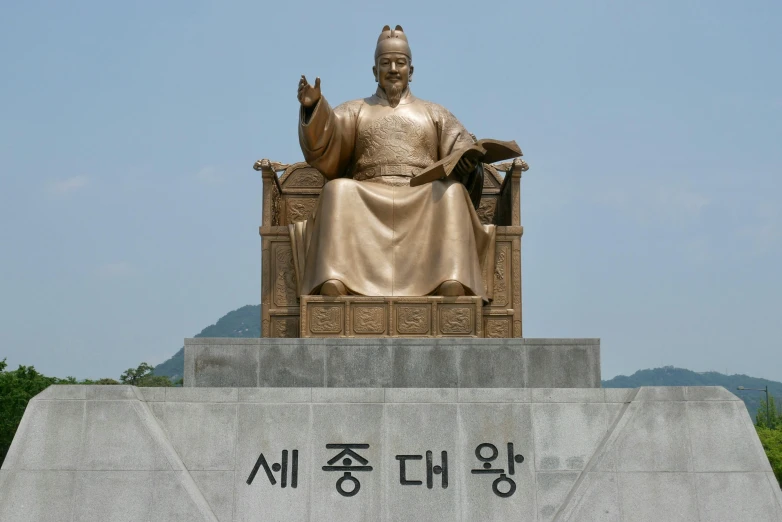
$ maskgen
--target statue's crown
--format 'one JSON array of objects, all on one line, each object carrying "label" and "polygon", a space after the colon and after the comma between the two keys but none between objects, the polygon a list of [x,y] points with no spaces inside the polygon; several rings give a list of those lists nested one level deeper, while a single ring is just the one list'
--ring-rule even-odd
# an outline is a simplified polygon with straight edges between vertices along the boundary
[{"label": "statue's crown", "polygon": [[380,55],[394,52],[404,54],[411,60],[412,56],[407,38],[401,26],[397,25],[393,31],[387,24],[383,29],[378,39],[375,54],[375,61]]}]

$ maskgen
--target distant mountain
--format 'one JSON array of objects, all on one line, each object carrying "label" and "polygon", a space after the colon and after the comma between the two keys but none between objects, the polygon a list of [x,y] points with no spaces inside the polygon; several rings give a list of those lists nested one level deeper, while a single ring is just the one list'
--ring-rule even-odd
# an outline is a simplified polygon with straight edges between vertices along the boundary
[{"label": "distant mountain", "polygon": [[[756,391],[736,391],[739,386],[747,388],[763,388],[767,386],[771,395],[777,398],[782,398],[782,382],[773,381],[749,376],[741,374],[727,375],[716,372],[694,372],[690,370],[668,366],[660,368],[640,370],[629,376],[620,375],[602,382],[603,388],[634,388],[642,386],[722,386],[732,393],[743,399],[754,421],[761,399],[765,399],[765,393]],[[777,399],[777,404],[781,403]]]},{"label": "distant mountain", "polygon": [[[754,391],[736,391],[737,387],[742,386],[749,388],[763,388],[768,385],[770,394],[778,398],[782,398],[782,383],[743,375],[727,375],[716,372],[696,372],[671,366],[661,368],[640,370],[630,376],[620,375],[608,380],[601,381],[604,388],[634,388],[642,386],[722,386],[743,399],[754,420],[761,398],[765,398],[765,393]],[[261,337],[260,305],[247,305],[226,314],[213,325],[207,327],[193,337],[214,337],[257,338]],[[175,380],[182,378],[184,366],[184,349],[182,348],[168,360],[155,367],[154,374],[165,375]],[[778,405],[782,400],[777,400]]]},{"label": "distant mountain", "polygon": [[[257,338],[261,337],[260,310],[260,305],[246,305],[225,315],[214,324],[207,327],[193,337],[222,337],[245,338]],[[169,359],[154,368],[154,374],[169,376],[175,381],[183,377],[184,365],[184,346]]]}]

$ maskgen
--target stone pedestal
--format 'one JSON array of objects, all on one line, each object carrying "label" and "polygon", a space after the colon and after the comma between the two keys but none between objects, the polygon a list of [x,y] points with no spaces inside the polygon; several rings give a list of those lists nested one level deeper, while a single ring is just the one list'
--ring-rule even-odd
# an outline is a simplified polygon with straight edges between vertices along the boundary
[{"label": "stone pedestal", "polygon": [[743,403],[723,388],[562,389],[506,388],[137,388],[126,386],[53,386],[31,401],[0,473],[0,518],[3,522],[248,521],[576,521],[782,521],[782,497]]},{"label": "stone pedestal", "polygon": [[298,521],[507,521],[538,522],[782,520],[782,496],[743,402],[723,388],[683,387],[623,389],[600,389],[598,339],[198,339],[185,340],[185,388],[137,388],[129,386],[52,386],[31,400],[0,473],[0,519],[4,522],[206,521],[213,522]]},{"label": "stone pedestal", "polygon": [[598,339],[488,339],[466,338],[414,339],[388,338],[382,339],[269,339],[196,338],[185,340],[184,385],[188,387],[328,387],[511,388],[600,388],[600,345]]}]

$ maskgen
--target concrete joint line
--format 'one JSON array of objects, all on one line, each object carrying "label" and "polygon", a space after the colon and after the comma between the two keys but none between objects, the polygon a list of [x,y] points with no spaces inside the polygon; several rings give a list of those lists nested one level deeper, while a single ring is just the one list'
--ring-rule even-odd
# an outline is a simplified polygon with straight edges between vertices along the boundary
[{"label": "concrete joint line", "polygon": [[[590,460],[582,471],[565,498],[552,521],[555,522],[563,522],[565,515],[573,512],[580,500],[584,498],[586,491],[582,490],[586,487],[582,485],[586,477],[598,463],[600,459],[604,456],[605,450],[616,440],[629,419],[625,419],[626,413],[634,401],[641,387],[634,390],[628,400],[623,404],[622,408],[596,449]],[[576,498],[576,505],[570,505],[574,498]],[[621,429],[617,429],[621,423]]]},{"label": "concrete joint line", "polygon": [[219,522],[208,503],[187,469],[162,428],[144,400],[138,387],[133,387],[134,392],[139,400],[133,402],[133,406],[148,432],[163,452],[170,466],[176,473],[177,478],[184,489],[200,512],[205,522]]}]

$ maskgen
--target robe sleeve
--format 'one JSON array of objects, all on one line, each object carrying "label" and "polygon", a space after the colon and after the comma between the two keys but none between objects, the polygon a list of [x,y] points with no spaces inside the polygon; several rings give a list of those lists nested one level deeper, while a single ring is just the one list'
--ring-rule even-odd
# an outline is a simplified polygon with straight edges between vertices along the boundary
[{"label": "robe sleeve", "polygon": [[442,159],[456,149],[472,145],[475,141],[462,124],[445,108],[439,107],[436,114],[436,123],[439,135],[439,158]]},{"label": "robe sleeve", "polygon": [[[439,159],[443,158],[457,149],[469,146],[476,142],[474,138],[450,111],[439,105],[429,102],[428,108],[437,128],[439,141],[438,148]],[[461,180],[467,189],[473,206],[477,209],[481,200],[484,178],[484,171],[482,163],[478,163],[473,171]]]},{"label": "robe sleeve", "polygon": [[303,107],[300,109],[299,124],[299,137],[300,145],[306,161],[318,170],[328,179],[334,179],[344,175],[349,166],[355,146],[356,124],[360,107],[360,100],[346,103],[332,109],[325,98],[323,96],[308,115]]}]

